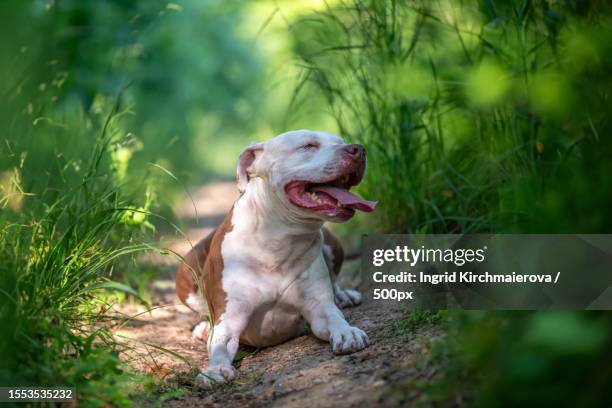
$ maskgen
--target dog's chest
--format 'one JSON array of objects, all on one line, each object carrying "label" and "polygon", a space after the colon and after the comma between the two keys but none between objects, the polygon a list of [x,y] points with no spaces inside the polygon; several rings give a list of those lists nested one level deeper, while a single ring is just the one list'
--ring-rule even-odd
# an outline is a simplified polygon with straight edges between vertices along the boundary
[{"label": "dog's chest", "polygon": [[273,302],[275,303],[260,304],[255,310],[249,320],[248,324],[241,337],[242,341],[248,344],[259,347],[263,347],[281,343],[295,336],[301,320],[301,316],[299,312],[293,305],[281,302]]},{"label": "dog's chest", "polygon": [[296,288],[295,279],[291,280],[284,275],[250,273],[243,276],[243,279],[247,279],[256,290],[233,294],[243,296],[243,300],[250,304],[253,311],[249,319],[248,324],[241,337],[243,342],[255,346],[262,347],[281,343],[295,336],[300,323],[301,317],[300,309],[301,301]]},{"label": "dog's chest", "polygon": [[224,270],[224,287],[227,291],[230,298],[238,298],[250,305],[253,311],[246,328],[240,339],[245,343],[260,347],[278,344],[296,336],[301,320],[300,310],[304,301],[301,292],[303,277],[311,273],[311,266],[301,260],[275,256],[261,251],[257,255],[249,258],[246,268],[230,266]]}]

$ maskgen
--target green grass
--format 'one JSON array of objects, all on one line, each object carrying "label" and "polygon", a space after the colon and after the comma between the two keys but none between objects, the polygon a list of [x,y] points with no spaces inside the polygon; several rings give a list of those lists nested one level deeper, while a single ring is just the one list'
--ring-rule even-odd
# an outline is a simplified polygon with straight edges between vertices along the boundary
[{"label": "green grass", "polygon": [[393,322],[389,328],[389,335],[397,338],[404,342],[410,341],[417,332],[423,328],[441,324],[447,317],[449,313],[445,310],[405,310],[405,317]]},{"label": "green grass", "polygon": [[576,311],[550,311],[545,313],[488,311],[460,312],[454,311],[445,322],[445,340],[433,343],[430,358],[419,364],[436,372],[435,378],[410,378],[396,385],[396,390],[409,397],[411,404],[417,406],[447,405],[462,401],[470,406],[492,407],[533,406],[607,406],[610,396],[610,387],[612,379],[608,349],[612,340],[610,328],[610,314]]},{"label": "green grass", "polygon": [[[121,346],[113,336],[110,328],[115,318],[109,310],[114,302],[112,293],[119,291],[138,298],[138,294],[128,286],[114,279],[118,270],[128,265],[127,261],[136,254],[152,248],[142,240],[143,227],[133,223],[133,211],[118,185],[109,156],[109,146],[113,143],[112,130],[118,120],[116,106],[96,135],[93,129],[90,135],[98,139],[78,178],[67,179],[50,200],[43,191],[28,190],[29,195],[24,197],[19,211],[11,211],[6,203],[0,219],[0,317],[3,334],[0,341],[0,382],[6,386],[75,386],[81,405],[92,406],[110,404],[114,406],[130,406],[130,401],[126,392],[133,384],[128,380],[133,378],[119,358]],[[20,185],[17,190],[26,191]]]},{"label": "green grass", "polygon": [[360,191],[370,199],[381,200],[377,212],[366,227],[377,226],[386,231],[460,233],[489,231],[542,232],[597,232],[612,225],[612,218],[603,206],[611,197],[598,186],[610,181],[611,167],[606,159],[612,151],[612,142],[602,136],[609,130],[609,88],[610,12],[603,2],[592,1],[581,5],[520,1],[410,1],[389,0],[377,2],[346,1],[303,19],[294,28],[294,47],[303,68],[303,83],[296,88],[296,101],[322,95],[343,136],[367,146],[369,167]]},{"label": "green grass", "polygon": [[[368,171],[359,191],[367,198],[381,201],[373,216],[360,218],[356,229],[398,233],[609,233],[612,229],[612,189],[612,148],[610,110],[612,31],[612,9],[607,1],[568,2],[513,0],[452,1],[346,0],[304,18],[292,27],[295,51],[303,68],[302,80],[294,95],[296,107],[314,95],[324,97],[340,132],[350,140],[365,144],[368,154]],[[436,342],[422,368],[435,374],[427,378],[408,378],[397,387],[410,405],[437,406],[604,406],[609,402],[610,372],[609,344],[612,338],[608,313],[570,312],[454,312],[442,321],[445,338]],[[391,327],[391,334],[408,341],[438,312],[414,312]]]}]

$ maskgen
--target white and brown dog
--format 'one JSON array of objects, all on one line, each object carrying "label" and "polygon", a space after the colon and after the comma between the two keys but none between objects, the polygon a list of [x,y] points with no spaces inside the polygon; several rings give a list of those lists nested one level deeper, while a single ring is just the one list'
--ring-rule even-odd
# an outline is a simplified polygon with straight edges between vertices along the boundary
[{"label": "white and brown dog", "polygon": [[[232,379],[235,374],[232,362],[240,342],[259,347],[279,344],[297,335],[302,318],[308,322],[315,336],[331,343],[333,352],[337,354],[351,353],[367,347],[369,341],[365,332],[348,324],[339,308],[359,304],[362,298],[357,291],[340,289],[332,280],[343,262],[343,251],[337,239],[322,227],[325,221],[344,222],[351,218],[356,210],[371,212],[377,203],[364,200],[348,191],[361,181],[365,170],[366,154],[362,145],[345,144],[339,136],[323,132],[300,130],[282,134],[264,143],[252,144],[241,153],[237,169],[238,185],[241,195],[221,225],[193,248],[186,258],[186,264],[179,267],[176,278],[176,287],[179,298],[189,306],[201,313],[207,313],[214,327],[209,331],[209,322],[201,322],[194,330],[195,337],[208,338],[209,366],[196,378],[196,385],[206,387]],[[202,289],[206,302],[199,293],[198,286]]]}]

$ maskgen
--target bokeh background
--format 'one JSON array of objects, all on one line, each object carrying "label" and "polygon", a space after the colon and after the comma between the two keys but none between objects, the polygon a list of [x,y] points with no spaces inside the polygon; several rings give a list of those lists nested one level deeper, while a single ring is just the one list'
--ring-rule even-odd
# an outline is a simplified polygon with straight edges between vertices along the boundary
[{"label": "bokeh background", "polygon": [[[264,140],[289,129],[308,128],[331,131],[368,147],[369,171],[358,192],[381,203],[373,216],[361,217],[337,230],[352,245],[366,231],[405,233],[609,233],[612,229],[612,140],[610,136],[610,56],[612,52],[612,14],[607,1],[447,0],[222,1],[218,0],[147,1],[7,0],[0,2],[0,318],[2,324],[0,378],[3,384],[78,384],[86,401],[118,405],[131,403],[124,389],[135,380],[118,359],[112,334],[104,328],[107,289],[140,299],[154,273],[140,268],[134,254],[157,251],[158,239],[181,228],[175,209],[188,189],[217,180],[232,180],[238,154],[249,141]],[[611,385],[612,319],[608,313],[578,312],[532,313],[482,312],[444,315],[441,321],[448,335],[429,361],[442,373],[426,384],[408,380],[397,387],[413,401],[493,406],[524,404],[604,405]],[[409,313],[407,320],[429,320]]]}]

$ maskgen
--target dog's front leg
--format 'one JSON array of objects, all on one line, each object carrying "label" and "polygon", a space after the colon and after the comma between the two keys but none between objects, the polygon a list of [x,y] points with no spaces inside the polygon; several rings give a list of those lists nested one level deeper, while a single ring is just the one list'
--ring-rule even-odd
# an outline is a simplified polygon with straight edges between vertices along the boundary
[{"label": "dog's front leg", "polygon": [[217,384],[228,382],[235,377],[235,370],[232,364],[233,360],[238,348],[240,336],[246,327],[252,310],[249,304],[242,302],[233,302],[228,300],[226,307],[226,311],[221,315],[217,324],[215,324],[209,337],[208,346],[209,366],[198,375],[195,382],[196,386],[206,388],[210,388]]},{"label": "dog's front leg", "polygon": [[302,292],[304,301],[302,308],[302,315],[310,325],[312,331],[317,337],[330,343],[335,354],[346,354],[362,350],[370,344],[367,334],[362,330],[356,327],[350,326],[337,306],[334,299],[334,294],[331,282],[325,270],[320,273],[314,273],[304,283]]},{"label": "dog's front leg", "polygon": [[310,324],[312,331],[317,337],[330,343],[334,354],[346,354],[355,352],[366,348],[369,344],[369,340],[367,334],[362,330],[354,326],[350,326],[334,302],[332,297],[331,302],[326,302],[317,306],[308,313],[304,314],[306,319]]}]

